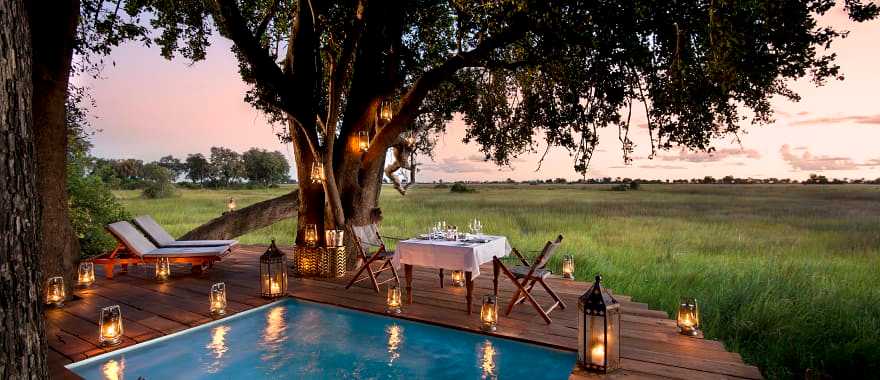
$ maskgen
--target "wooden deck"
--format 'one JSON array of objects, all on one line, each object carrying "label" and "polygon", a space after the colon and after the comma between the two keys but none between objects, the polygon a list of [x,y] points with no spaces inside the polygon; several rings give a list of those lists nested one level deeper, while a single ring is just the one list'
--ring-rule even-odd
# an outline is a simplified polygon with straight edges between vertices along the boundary
[{"label": "wooden deck", "polygon": [[[271,302],[258,296],[258,257],[266,248],[261,246],[243,246],[203,276],[192,275],[185,267],[174,268],[172,280],[163,284],[152,280],[152,266],[133,267],[124,275],[118,275],[112,280],[105,279],[99,271],[96,283],[88,289],[77,291],[79,299],[68,302],[63,309],[46,310],[50,368],[54,378],[76,378],[63,365],[107,352],[96,344],[98,315],[101,307],[119,303],[124,314],[125,339],[116,349],[152,339],[211,321],[207,303],[211,283],[222,281],[227,284],[229,314],[235,313]],[[675,323],[663,312],[649,309],[647,304],[632,301],[628,296],[614,295],[622,303],[621,350],[622,369],[604,377],[649,379],[668,378],[688,379],[761,378],[761,372],[755,367],[744,364],[739,354],[728,352],[721,342],[685,337],[675,333]],[[509,317],[500,316],[497,335],[576,351],[576,298],[588,289],[589,283],[550,278],[550,283],[561,295],[568,307],[552,312],[553,323],[548,327],[529,304],[517,305]],[[466,314],[465,289],[448,286],[440,289],[438,271],[415,267],[413,285],[413,304],[407,304],[401,317],[461,329],[479,331],[479,313]],[[384,312],[384,298],[365,286],[344,290],[345,280],[291,279],[289,289],[290,295],[298,298],[372,312]],[[479,310],[480,295],[492,293],[491,263],[474,283],[474,310]],[[513,285],[503,276],[499,280],[499,310],[503,310],[512,295]],[[550,303],[550,298],[539,289],[535,294],[539,302]],[[599,376],[575,371],[571,379],[591,378]]]}]

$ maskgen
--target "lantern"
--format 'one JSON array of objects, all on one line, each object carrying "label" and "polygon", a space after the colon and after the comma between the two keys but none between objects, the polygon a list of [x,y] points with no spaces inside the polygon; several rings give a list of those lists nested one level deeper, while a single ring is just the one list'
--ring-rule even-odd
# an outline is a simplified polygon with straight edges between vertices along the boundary
[{"label": "lantern", "polygon": [[405,139],[406,144],[411,147],[415,146],[417,138],[416,136],[416,132],[414,131],[409,133],[408,133]]},{"label": "lantern", "polygon": [[123,327],[120,305],[114,305],[101,309],[99,324],[99,344],[102,346],[112,346],[120,343],[123,332]]},{"label": "lantern", "polygon": [[496,297],[493,295],[485,295],[482,300],[481,315],[480,313],[481,321],[481,330],[488,332],[495,332],[498,318]]},{"label": "lantern", "polygon": [[170,273],[171,271],[170,266],[170,262],[168,257],[159,257],[156,262],[155,269],[155,277],[157,281],[162,282],[167,281],[170,277]]},{"label": "lantern", "polygon": [[220,316],[224,315],[227,303],[226,298],[226,292],[225,283],[214,283],[211,288],[209,297],[210,303],[210,310],[212,315],[216,316]]},{"label": "lantern", "polygon": [[46,304],[51,305],[58,307],[62,307],[66,296],[63,277],[57,276],[48,279],[46,287]]},{"label": "lantern", "polygon": [[237,206],[236,202],[234,198],[230,197],[227,203],[227,208],[229,212],[233,212]]},{"label": "lantern", "polygon": [[286,292],[287,288],[286,256],[277,248],[274,238],[270,246],[265,253],[260,256],[261,294],[261,296],[268,298],[276,298],[281,296]]},{"label": "lantern", "polygon": [[453,270],[451,273],[451,279],[453,286],[460,287],[464,286],[464,275],[463,271],[459,270]]},{"label": "lantern", "polygon": [[325,231],[325,243],[326,247],[340,247],[344,246],[344,230],[335,230],[329,229]]},{"label": "lantern", "polygon": [[367,131],[362,131],[357,133],[357,140],[358,148],[360,151],[365,152],[369,149],[370,141],[369,136]]},{"label": "lantern", "polygon": [[572,255],[564,255],[562,265],[562,270],[563,278],[568,279],[574,279],[575,264],[574,259]]},{"label": "lantern", "polygon": [[597,275],[591,288],[579,298],[578,307],[578,362],[584,369],[604,373],[611,372],[619,368],[620,362],[619,358],[620,326],[620,305],[611,295],[601,287],[601,276]]},{"label": "lantern", "polygon": [[699,310],[696,298],[685,297],[681,299],[677,315],[677,324],[678,330],[682,335],[694,336],[698,335],[700,332]]},{"label": "lantern", "polygon": [[90,261],[84,261],[79,264],[78,271],[78,277],[77,286],[82,287],[89,287],[94,283],[95,279],[94,267],[94,263]]},{"label": "lantern", "polygon": [[393,314],[400,314],[402,311],[402,298],[400,288],[394,284],[390,284],[387,289],[386,306],[386,313]]},{"label": "lantern", "polygon": [[324,169],[322,164],[318,162],[313,162],[311,173],[311,181],[316,184],[323,183],[325,179]]},{"label": "lantern", "polygon": [[318,239],[317,226],[314,224],[305,224],[304,231],[304,240],[307,245],[311,247],[315,247],[318,243]]},{"label": "lantern", "polygon": [[393,105],[391,100],[385,100],[381,102],[379,110],[379,118],[381,122],[386,123],[390,122],[393,117]]}]

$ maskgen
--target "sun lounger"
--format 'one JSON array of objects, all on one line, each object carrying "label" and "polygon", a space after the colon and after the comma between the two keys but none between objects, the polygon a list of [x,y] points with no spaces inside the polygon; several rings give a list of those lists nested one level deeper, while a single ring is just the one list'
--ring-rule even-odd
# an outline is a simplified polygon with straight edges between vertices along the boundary
[{"label": "sun lounger", "polygon": [[133,221],[144,233],[146,237],[150,239],[152,243],[161,248],[176,247],[202,247],[225,246],[235,245],[239,242],[236,240],[176,240],[160,225],[149,215],[143,215],[135,218]]}]

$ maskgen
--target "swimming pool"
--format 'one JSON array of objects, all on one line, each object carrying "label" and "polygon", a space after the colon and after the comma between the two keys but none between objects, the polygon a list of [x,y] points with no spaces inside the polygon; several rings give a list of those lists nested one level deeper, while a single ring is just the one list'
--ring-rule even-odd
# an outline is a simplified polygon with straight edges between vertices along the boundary
[{"label": "swimming pool", "polygon": [[69,369],[86,379],[207,379],[211,378],[232,379],[441,379],[518,378],[531,380],[568,378],[576,359],[575,353],[499,338],[294,299],[287,299],[225,319],[68,365]]}]

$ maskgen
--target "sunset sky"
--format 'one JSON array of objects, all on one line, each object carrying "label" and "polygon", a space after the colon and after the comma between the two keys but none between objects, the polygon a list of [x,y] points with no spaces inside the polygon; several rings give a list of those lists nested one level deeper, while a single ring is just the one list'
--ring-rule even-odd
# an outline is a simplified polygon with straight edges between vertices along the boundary
[{"label": "sunset sky", "polygon": [[[775,99],[776,123],[747,129],[741,146],[726,140],[716,142],[717,152],[712,155],[674,149],[649,160],[650,146],[646,129],[634,126],[644,123],[644,116],[634,119],[631,137],[637,145],[633,164],[624,166],[616,129],[608,127],[600,135],[600,143],[587,177],[687,178],[730,175],[755,178],[782,177],[801,179],[812,173],[841,178],[879,178],[880,171],[880,22],[861,24],[849,22],[838,8],[821,21],[852,33],[848,38],[837,41],[833,47],[846,79],[817,88],[806,79],[791,85],[803,98],[798,104],[782,99]],[[281,151],[290,158],[293,149],[280,143],[263,115],[242,100],[246,87],[237,73],[237,63],[230,51],[230,42],[215,34],[206,61],[191,64],[183,59],[168,61],[160,57],[158,49],[132,43],[114,50],[100,79],[77,78],[78,83],[88,85],[96,102],[94,127],[100,130],[94,137],[94,154],[100,157],[154,160],[169,154],[182,158],[191,153],[207,153],[211,146],[225,146],[240,151],[255,147]],[[539,156],[535,154],[520,156],[511,167],[500,168],[484,161],[477,146],[461,143],[465,125],[458,119],[448,126],[448,133],[441,137],[434,160],[422,157],[418,181],[446,180],[541,179],[561,177],[574,180],[581,176],[572,169],[573,162],[565,150],[552,150],[539,172],[535,172]]]}]

